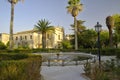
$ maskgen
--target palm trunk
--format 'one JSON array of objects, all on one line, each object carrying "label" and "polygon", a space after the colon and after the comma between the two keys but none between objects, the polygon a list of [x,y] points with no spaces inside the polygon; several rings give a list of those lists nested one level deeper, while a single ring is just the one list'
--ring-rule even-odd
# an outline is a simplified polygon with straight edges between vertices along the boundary
[{"label": "palm trunk", "polygon": [[44,31],[42,34],[42,48],[45,49],[46,47],[46,33]]},{"label": "palm trunk", "polygon": [[10,44],[9,48],[12,49],[13,49],[13,27],[14,15],[14,3],[12,1],[11,6],[11,14],[10,27],[10,34],[9,43],[10,43],[9,46]]},{"label": "palm trunk", "polygon": [[112,46],[112,29],[109,29],[109,44],[111,48]]},{"label": "palm trunk", "polygon": [[77,33],[77,21],[75,16],[74,18],[74,22],[75,30],[74,28],[75,40],[75,50],[78,50],[78,46]]},{"label": "palm trunk", "polygon": [[38,32],[38,48],[40,48],[40,32]]}]

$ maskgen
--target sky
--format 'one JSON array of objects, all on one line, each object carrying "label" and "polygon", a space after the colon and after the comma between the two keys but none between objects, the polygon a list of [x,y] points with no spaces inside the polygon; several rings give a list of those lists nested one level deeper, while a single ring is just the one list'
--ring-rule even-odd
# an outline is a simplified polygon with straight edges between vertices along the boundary
[{"label": "sky", "polygon": [[[68,34],[74,33],[73,32],[71,29],[70,25],[73,24],[74,20],[74,18],[70,15],[72,14],[67,13],[66,5],[67,6],[68,6],[67,2],[69,1],[67,0],[26,0],[22,3],[23,2],[19,2],[15,5],[14,18],[14,30],[13,28],[14,33],[22,31],[30,30],[33,29],[35,24],[37,24],[38,20],[45,19],[52,23],[49,25],[56,26],[61,26],[65,29],[65,33]],[[81,0],[81,2],[83,5],[83,9],[79,14],[77,17],[77,19],[85,21],[84,25],[89,29],[94,29],[94,27],[98,21],[102,25],[102,29],[107,29],[105,22],[105,18],[108,16],[115,14],[120,14],[120,0]],[[8,0],[0,0],[0,33],[9,33],[10,21],[10,16],[11,6]]]}]

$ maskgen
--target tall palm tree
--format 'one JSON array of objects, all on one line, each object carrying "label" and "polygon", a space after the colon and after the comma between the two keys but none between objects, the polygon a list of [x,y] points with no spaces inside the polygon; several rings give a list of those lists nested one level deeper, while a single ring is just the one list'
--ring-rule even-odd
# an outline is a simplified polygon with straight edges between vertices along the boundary
[{"label": "tall palm tree", "polygon": [[[87,27],[83,26],[83,23],[86,21],[78,20],[77,21],[77,29],[78,33],[85,30],[86,28]],[[75,28],[74,24],[73,24],[70,25],[73,31]]]},{"label": "tall palm tree", "polygon": [[[40,33],[41,31],[42,35],[42,48],[45,49],[46,47],[46,33],[49,31],[54,31],[54,27],[53,26],[49,26],[50,24],[50,22],[44,19],[40,19],[42,20],[39,20],[37,24],[35,26],[36,30]],[[39,45],[40,40],[39,42],[38,40],[38,45]],[[38,46],[38,47],[39,47],[40,46]]]},{"label": "tall palm tree", "polygon": [[78,33],[79,33],[85,30],[87,28],[82,24],[86,21],[78,20],[77,21],[77,27]]},{"label": "tall palm tree", "polygon": [[108,16],[106,19],[106,24],[108,28],[109,32],[109,44],[111,48],[112,46],[112,30],[114,26],[114,20],[112,16]]},{"label": "tall palm tree", "polygon": [[77,21],[76,17],[77,17],[80,11],[82,11],[82,3],[81,5],[80,0],[69,0],[68,2],[68,6],[66,7],[69,14],[70,13],[74,18],[74,22],[75,30],[74,28],[75,40],[75,50],[79,49],[78,48],[77,34]]},{"label": "tall palm tree", "polygon": [[25,1],[23,0],[8,0],[8,1],[11,5],[11,13],[10,26],[10,34],[9,43],[10,47],[8,48],[13,49],[13,42],[14,44],[13,37],[13,28],[14,16],[14,7],[16,3],[17,5],[18,1]]}]

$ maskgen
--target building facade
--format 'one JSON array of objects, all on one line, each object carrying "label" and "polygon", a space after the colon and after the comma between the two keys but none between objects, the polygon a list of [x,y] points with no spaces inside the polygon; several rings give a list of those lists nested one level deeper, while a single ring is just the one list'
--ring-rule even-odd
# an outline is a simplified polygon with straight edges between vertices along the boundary
[{"label": "building facade", "polygon": [[[34,29],[32,30],[24,31],[15,33],[13,36],[14,44],[14,48],[24,47],[35,48],[42,48],[42,36],[41,32],[35,31]],[[63,41],[64,35],[64,29],[61,27],[53,27],[55,28],[55,32],[47,32],[46,35],[46,48],[61,48],[61,42]],[[4,39],[6,38],[2,39],[2,43],[3,42],[5,43],[9,41],[9,34],[7,40]],[[5,36],[6,35],[2,36],[5,37]]]},{"label": "building facade", "polygon": [[4,43],[6,45],[8,43],[9,39],[9,34],[5,33],[0,33],[0,41]]}]

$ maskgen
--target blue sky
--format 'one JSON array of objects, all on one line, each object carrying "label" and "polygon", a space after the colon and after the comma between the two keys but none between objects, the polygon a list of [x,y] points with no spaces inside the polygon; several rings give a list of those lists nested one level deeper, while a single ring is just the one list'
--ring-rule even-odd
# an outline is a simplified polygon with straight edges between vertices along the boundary
[{"label": "blue sky", "polygon": [[[37,20],[45,19],[50,21],[52,23],[50,24],[56,26],[60,26],[64,27],[65,31],[65,33],[72,33],[71,29],[70,24],[73,24],[73,18],[70,13],[69,15],[67,12],[66,6],[69,4],[67,4],[68,0],[25,0],[24,3],[20,2],[19,3],[15,5],[15,9],[14,24],[14,33],[22,31],[29,30],[33,29],[34,25],[39,21]],[[107,29],[106,25],[105,24],[105,18],[110,15],[117,14],[115,13],[120,14],[120,0],[81,0],[81,2],[83,5],[83,11],[77,16],[77,20],[78,19],[86,21],[84,24],[87,28],[94,28],[94,25],[95,27],[97,20],[103,27],[103,29]],[[7,0],[0,0],[0,33],[9,33],[10,17],[10,7],[11,7],[10,3],[7,2]]]}]

